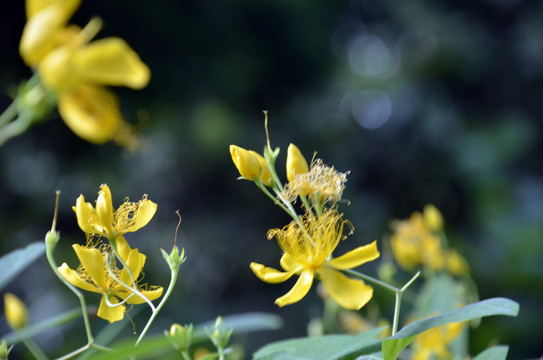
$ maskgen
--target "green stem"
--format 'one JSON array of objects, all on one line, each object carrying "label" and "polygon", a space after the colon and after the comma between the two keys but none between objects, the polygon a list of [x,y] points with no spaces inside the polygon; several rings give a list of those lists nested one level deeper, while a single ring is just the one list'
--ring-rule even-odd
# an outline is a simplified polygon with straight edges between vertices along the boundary
[{"label": "green stem", "polygon": [[16,101],[13,101],[0,116],[0,127],[1,127],[13,120],[17,115],[18,112],[17,105]]},{"label": "green stem", "polygon": [[48,358],[38,346],[31,338],[28,338],[23,340],[23,342],[28,349],[37,360],[47,360]]},{"label": "green stem", "polygon": [[83,294],[63,277],[58,270],[52,254],[53,249],[51,247],[47,247],[46,256],[49,264],[56,276],[77,296],[80,302],[87,336],[88,344],[92,345],[94,342],[90,325],[85,299]]},{"label": "green stem", "polygon": [[119,260],[123,267],[127,272],[129,276],[132,283],[132,286],[127,285],[118,278],[109,267],[108,263],[108,271],[111,276],[120,284],[133,293],[129,295],[129,297],[135,294],[145,301],[149,305],[153,312],[156,310],[152,302],[146,297],[137,289],[137,285],[130,269],[124,260],[120,255],[117,249],[115,240],[111,241],[110,239],[110,244],[112,249],[115,254],[116,258]]},{"label": "green stem", "polygon": [[185,350],[181,352],[184,360],[191,360],[191,358],[189,354],[186,350]]},{"label": "green stem", "polygon": [[379,280],[367,275],[357,272],[353,270],[344,270],[346,273],[365,280],[372,282],[385,288],[395,293],[395,302],[391,336],[394,335],[397,331],[399,321],[401,302],[403,294],[412,283],[420,276],[421,272],[417,272],[402,288],[397,288]]},{"label": "green stem", "polygon": [[141,340],[142,340],[158,313],[164,305],[172,292],[177,280],[179,271],[179,267],[175,268],[171,268],[171,278],[170,283],[166,292],[159,304],[153,312],[146,325],[135,344],[136,347]]},{"label": "green stem", "polygon": [[15,120],[3,125],[0,129],[0,147],[4,144],[9,140],[25,132],[31,125],[33,121],[30,116],[18,116]]}]

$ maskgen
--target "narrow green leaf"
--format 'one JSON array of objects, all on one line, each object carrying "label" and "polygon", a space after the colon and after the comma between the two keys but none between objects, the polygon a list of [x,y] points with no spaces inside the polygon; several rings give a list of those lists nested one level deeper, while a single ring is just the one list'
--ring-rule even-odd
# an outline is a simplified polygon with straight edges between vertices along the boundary
[{"label": "narrow green leaf", "polygon": [[386,360],[395,360],[400,352],[413,341],[416,335],[431,328],[443,325],[448,323],[468,321],[474,319],[489,316],[499,315],[510,316],[517,316],[519,311],[519,304],[507,298],[492,298],[465,306],[461,308],[433,317],[411,323],[404,327],[399,332],[383,341],[383,358]]},{"label": "narrow green leaf", "polygon": [[510,347],[503,345],[499,345],[501,346],[495,346],[487,349],[482,352],[474,358],[472,359],[475,360],[506,360],[509,348]]},{"label": "narrow green leaf", "polygon": [[0,258],[0,273],[2,276],[0,279],[0,291],[15,277],[35,260],[45,252],[45,242],[35,242],[23,248],[15,250],[5,255]]},{"label": "narrow green leaf", "polygon": [[328,335],[316,337],[302,338],[281,341],[266,345],[253,354],[253,360],[327,360],[354,359],[359,356],[371,354],[379,350],[381,341],[374,337],[387,327],[381,327],[355,336],[345,335]]},{"label": "narrow green leaf", "polygon": [[28,326],[21,330],[10,333],[3,337],[6,342],[10,344],[15,344],[27,339],[31,338],[38,334],[69,322],[82,316],[81,308],[76,308],[59,315],[55,316],[37,324]]}]

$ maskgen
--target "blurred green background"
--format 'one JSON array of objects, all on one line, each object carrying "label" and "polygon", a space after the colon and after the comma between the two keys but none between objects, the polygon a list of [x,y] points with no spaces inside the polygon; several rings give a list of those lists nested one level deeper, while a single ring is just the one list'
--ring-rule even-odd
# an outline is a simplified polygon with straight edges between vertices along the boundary
[{"label": "blurred green background", "polygon": [[[173,322],[196,323],[247,310],[278,313],[286,321],[283,330],[249,335],[235,340],[246,343],[248,353],[271,340],[305,335],[308,320],[323,310],[314,288],[302,302],[279,310],[272,302],[293,284],[268,285],[255,278],[247,265],[253,261],[277,267],[280,249],[266,238],[267,229],[287,224],[289,219],[251,183],[239,181],[227,148],[231,143],[261,152],[265,142],[262,110],[268,110],[271,144],[282,149],[277,168],[283,177],[286,147],[295,142],[309,160],[313,152],[340,171],[351,170],[344,197],[352,203],[340,208],[357,229],[350,241],[352,247],[384,238],[392,218],[405,218],[428,203],[434,203],[445,215],[450,243],[468,259],[482,298],[506,296],[520,302],[520,317],[487,319],[472,332],[471,351],[474,355],[492,343],[510,344],[510,358],[534,358],[542,355],[543,312],[543,184],[542,159],[543,2],[511,0],[449,1],[387,0],[317,1],[301,0],[161,1],[85,1],[71,22],[83,27],[93,15],[103,18],[104,27],[98,37],[119,36],[127,40],[152,70],[152,80],[145,90],[116,89],[121,99],[124,116],[146,135],[147,148],[132,157],[113,144],[96,147],[74,136],[56,115],[0,148],[0,249],[2,254],[43,238],[52,221],[55,189],[61,189],[59,228],[63,237],[56,251],[56,260],[76,266],[71,244],[85,241],[71,209],[80,193],[93,202],[101,183],[109,184],[117,207],[127,195],[135,202],[146,192],[159,208],[151,224],[126,238],[148,256],[145,279],[152,284],[167,285],[169,272],[157,248],[172,249],[177,208],[184,217],[178,242],[188,254],[175,292],[152,330],[159,333]],[[32,323],[79,305],[47,269],[45,258],[39,260],[7,289],[28,303]],[[5,3],[0,12],[0,108],[9,105],[8,90],[32,74],[18,56],[18,43],[24,24],[24,1]],[[84,329],[78,321],[36,339],[47,351],[61,355],[81,343],[73,334]],[[134,320],[140,330],[147,315],[145,310]],[[379,299],[393,296],[376,288]],[[8,333],[7,324],[1,321],[0,334]],[[375,265],[364,268],[375,275]],[[130,324],[123,335],[131,336]],[[99,299],[89,294],[89,303]]]}]

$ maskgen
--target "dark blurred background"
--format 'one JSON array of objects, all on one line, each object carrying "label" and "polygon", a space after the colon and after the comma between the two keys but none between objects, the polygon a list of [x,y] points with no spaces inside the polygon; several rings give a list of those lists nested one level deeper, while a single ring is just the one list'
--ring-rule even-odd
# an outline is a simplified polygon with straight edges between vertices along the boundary
[{"label": "dark blurred background", "polygon": [[[340,171],[351,170],[344,197],[352,202],[340,208],[357,229],[349,244],[353,247],[384,238],[392,218],[404,218],[431,202],[444,213],[450,243],[468,259],[482,298],[505,296],[520,302],[520,317],[486,319],[472,332],[471,353],[475,354],[493,343],[510,344],[510,358],[534,358],[542,355],[543,311],[543,188],[541,132],[543,57],[543,2],[512,0],[448,1],[391,0],[313,1],[306,0],[158,1],[85,1],[71,22],[83,27],[93,15],[103,18],[104,26],[98,37],[119,36],[127,40],[152,70],[152,80],[145,90],[117,89],[125,117],[144,133],[148,147],[132,157],[113,144],[94,146],[74,136],[57,115],[0,148],[0,249],[2,254],[43,238],[52,221],[55,189],[61,189],[59,228],[63,237],[56,251],[57,262],[77,266],[70,244],[85,241],[71,209],[80,193],[93,202],[101,183],[109,184],[117,207],[127,195],[135,202],[145,193],[158,204],[158,212],[150,225],[126,238],[148,256],[145,279],[152,284],[168,285],[169,271],[157,248],[172,249],[178,209],[184,217],[178,242],[188,254],[175,292],[152,330],[159,333],[174,323],[199,323],[219,316],[249,311],[272,312],[284,318],[285,326],[281,331],[257,333],[235,340],[246,344],[248,353],[272,340],[305,335],[308,320],[323,310],[314,288],[302,302],[279,310],[272,302],[293,284],[267,285],[254,276],[248,266],[251,260],[278,267],[280,249],[266,238],[267,229],[287,224],[289,219],[250,182],[239,181],[228,151],[230,143],[261,152],[265,142],[263,110],[268,110],[271,142],[282,149],[277,168],[283,177],[287,144],[295,142],[309,160],[313,152]],[[32,323],[79,305],[47,269],[45,258],[39,260],[8,288],[28,303]],[[18,56],[18,43],[25,21],[23,0],[4,5],[0,15],[0,108],[9,105],[8,90],[32,74]],[[36,340],[54,354],[79,346],[80,338],[67,334],[84,330],[78,321]],[[376,288],[378,299],[389,299],[392,311],[392,295]],[[134,319],[140,330],[148,314],[144,311]],[[364,268],[375,275],[376,266]],[[2,320],[1,333],[9,331]],[[99,299],[89,294],[90,304]],[[128,324],[124,336],[132,334]],[[92,325],[102,327],[102,319]]]}]

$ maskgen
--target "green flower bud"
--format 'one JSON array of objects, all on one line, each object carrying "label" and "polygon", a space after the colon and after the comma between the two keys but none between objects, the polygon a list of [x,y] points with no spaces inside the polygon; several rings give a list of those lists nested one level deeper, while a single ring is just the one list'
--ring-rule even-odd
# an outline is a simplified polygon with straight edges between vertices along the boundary
[{"label": "green flower bud", "polygon": [[175,348],[180,351],[188,351],[191,343],[191,339],[193,327],[193,324],[182,326],[176,323],[171,326],[169,334],[166,335],[170,340]]}]

